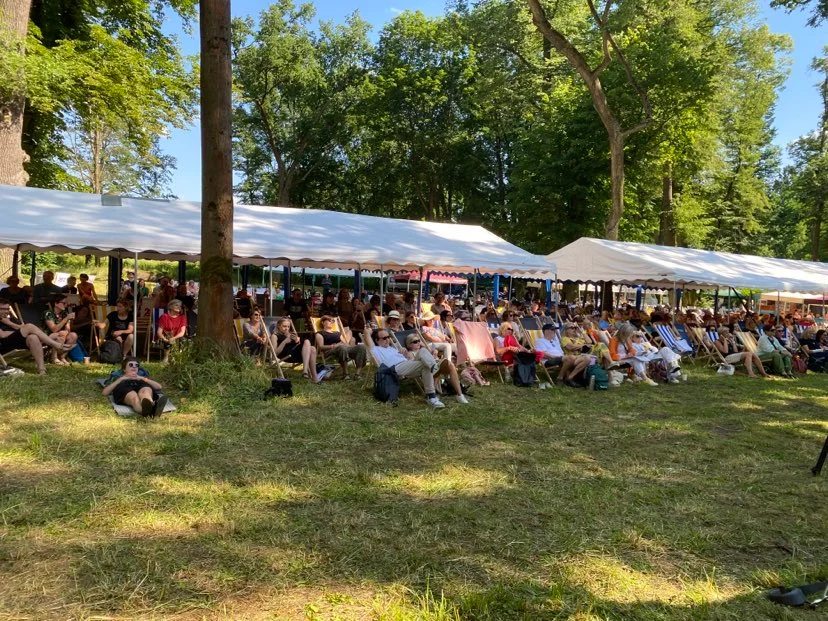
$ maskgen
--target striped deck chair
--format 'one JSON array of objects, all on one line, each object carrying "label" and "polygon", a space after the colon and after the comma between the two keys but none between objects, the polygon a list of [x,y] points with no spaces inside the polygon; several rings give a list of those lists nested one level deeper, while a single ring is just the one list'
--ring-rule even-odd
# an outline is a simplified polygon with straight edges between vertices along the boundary
[{"label": "striped deck chair", "polygon": [[694,352],[692,345],[683,339],[681,339],[677,333],[673,331],[672,326],[664,323],[656,323],[652,325],[658,336],[662,344],[681,356],[692,355]]},{"label": "striped deck chair", "polygon": [[502,370],[505,365],[496,355],[493,342],[487,324],[483,322],[454,321],[454,326],[457,339],[457,351],[458,363],[467,362],[471,365],[477,367],[496,368],[501,382],[504,382]]},{"label": "striped deck chair", "polygon": [[716,349],[704,328],[698,327],[686,326],[692,341],[696,346],[696,360],[702,361],[707,360],[711,365],[716,366],[723,363],[723,358],[720,352]]},{"label": "striped deck chair", "polygon": [[[542,327],[539,322],[538,318],[534,317],[523,317],[520,321],[524,329],[525,340],[525,344],[533,350],[535,349],[537,340],[543,337]],[[546,376],[550,384],[555,384],[549,372],[549,368],[542,362],[537,363],[536,367]]]}]

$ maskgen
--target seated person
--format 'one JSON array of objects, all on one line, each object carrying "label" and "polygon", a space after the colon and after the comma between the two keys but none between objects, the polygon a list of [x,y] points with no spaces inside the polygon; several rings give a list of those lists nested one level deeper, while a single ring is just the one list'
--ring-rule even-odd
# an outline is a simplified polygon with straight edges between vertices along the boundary
[{"label": "seated person", "polygon": [[17,276],[10,276],[7,280],[8,287],[0,289],[0,300],[8,302],[11,305],[20,305],[27,304],[29,299],[29,295],[27,291],[19,286],[20,281]]},{"label": "seated person", "polygon": [[402,326],[400,313],[396,310],[392,310],[388,315],[386,321],[388,329],[394,332],[398,332],[404,329]]},{"label": "seated person", "polygon": [[339,312],[339,308],[336,301],[335,294],[330,290],[324,294],[322,300],[320,307],[320,315],[338,316]]},{"label": "seated person", "polygon": [[58,351],[63,351],[67,352],[73,348],[75,344],[66,344],[54,339],[46,334],[43,330],[32,324],[21,324],[11,318],[11,306],[6,300],[0,300],[0,354],[5,354],[13,351],[28,349],[33,357],[39,375],[44,375],[46,371],[44,364],[43,346],[47,345]]},{"label": "seated person", "polygon": [[292,292],[291,298],[285,301],[285,311],[296,326],[309,326],[311,314],[309,306],[307,302],[304,298],[301,289],[295,288]]},{"label": "seated person", "polygon": [[353,360],[356,366],[354,378],[358,380],[366,360],[366,350],[364,345],[353,343],[348,332],[340,332],[335,330],[335,320],[329,316],[325,316],[320,319],[321,330],[315,334],[315,338],[317,351],[329,353],[333,353],[338,359],[342,368],[343,379],[349,379],[347,366],[348,360]]},{"label": "seated person", "polygon": [[285,317],[278,320],[272,327],[271,343],[279,360],[303,365],[303,376],[315,383],[321,382],[325,375],[321,373],[317,374],[316,365],[317,351],[308,340],[301,341],[299,335],[291,331],[291,320]]},{"label": "seated person", "polygon": [[445,310],[451,310],[449,305],[445,301],[445,297],[442,292],[436,292],[433,297],[433,303],[430,311],[436,315]]},{"label": "seated person", "polygon": [[506,365],[507,369],[514,365],[515,354],[519,352],[525,352],[534,353],[539,363],[543,358],[542,352],[534,352],[522,346],[514,335],[514,326],[509,322],[502,322],[499,328],[500,337],[495,339],[495,350],[497,354]]},{"label": "seated person", "polygon": [[423,347],[418,334],[410,334],[406,340],[406,350],[400,351],[392,341],[389,330],[377,329],[370,331],[366,329],[363,338],[377,364],[394,368],[399,378],[420,377],[426,394],[426,400],[429,405],[435,408],[444,408],[445,404],[436,395],[434,376],[441,373],[448,374],[457,393],[457,401],[463,404],[469,403],[462,392],[456,370],[450,361],[445,359],[440,363],[434,360],[433,356]]},{"label": "seated person", "polygon": [[106,318],[106,323],[97,325],[100,329],[106,327],[105,340],[113,340],[121,344],[122,356],[128,356],[132,349],[134,337],[134,330],[133,317],[128,306],[123,301],[119,301],[116,305],[116,310],[108,314]]},{"label": "seated person", "polygon": [[382,315],[388,315],[391,311],[396,309],[396,298],[395,294],[391,292],[387,292],[385,296],[385,300],[382,306]]},{"label": "seated person", "polygon": [[55,275],[53,271],[48,270],[43,273],[43,282],[34,286],[32,297],[32,303],[36,304],[42,307],[48,305],[53,297],[61,292],[61,288],[53,283]]},{"label": "seated person", "polygon": [[59,343],[73,346],[68,349],[62,347],[52,349],[52,363],[60,365],[69,364],[66,359],[68,352],[78,342],[78,335],[71,330],[71,321],[75,319],[75,313],[68,310],[67,305],[67,294],[57,292],[52,299],[53,310],[48,308],[42,315],[43,330]]},{"label": "seated person", "polygon": [[728,326],[723,326],[718,329],[719,338],[713,342],[713,346],[721,353],[724,358],[726,363],[733,365],[740,363],[744,364],[749,377],[755,377],[754,368],[755,366],[763,377],[768,376],[759,357],[756,353],[748,351],[740,351],[733,335]]},{"label": "seated person", "polygon": [[260,311],[255,309],[250,316],[250,319],[242,324],[243,334],[243,345],[246,351],[251,355],[255,357],[259,357],[265,352],[265,348],[268,341],[268,333]]},{"label": "seated person", "polygon": [[417,328],[416,312],[412,311],[405,312],[405,320],[402,324],[401,329],[404,330],[413,330]]},{"label": "seated person", "polygon": [[647,368],[650,361],[656,358],[651,355],[644,356],[642,346],[640,333],[631,324],[624,322],[619,325],[615,334],[611,339],[609,349],[613,360],[625,362],[630,364],[635,374],[635,381],[644,381],[647,385],[654,386],[659,385],[647,375]]},{"label": "seated person", "polygon": [[102,395],[107,396],[112,395],[116,404],[129,406],[138,414],[144,417],[157,417],[161,415],[167,402],[167,398],[160,393],[162,385],[148,377],[139,375],[140,362],[134,357],[126,357],[122,363],[123,375],[103,388]]},{"label": "seated person", "polygon": [[77,284],[77,290],[80,300],[80,304],[84,306],[88,306],[98,300],[94,285],[90,280],[88,275],[82,272],[79,276],[79,281]]},{"label": "seated person", "polygon": [[810,360],[828,360],[828,349],[823,342],[827,334],[825,329],[817,331],[812,325],[803,331],[799,340],[802,352]]},{"label": "seated person", "polygon": [[[582,387],[575,379],[582,375],[586,368],[598,360],[591,352],[591,348],[579,334],[576,324],[568,324],[564,330],[564,335],[555,349],[562,351],[561,368],[558,375],[558,379],[563,381],[565,385],[573,387]],[[544,328],[544,336],[548,333]]]},{"label": "seated person", "polygon": [[779,325],[773,333],[769,330],[763,334],[758,340],[757,345],[757,353],[761,361],[770,361],[773,367],[775,374],[792,379],[796,379],[792,372],[793,357],[790,351],[788,351],[780,341],[784,335],[784,326]]},{"label": "seated person", "polygon": [[163,356],[162,360],[165,364],[169,358],[169,353],[173,345],[180,342],[186,335],[187,327],[187,317],[183,313],[183,305],[180,300],[174,299],[168,303],[167,308],[168,312],[161,316],[158,322],[156,333],[156,339],[163,351]]},{"label": "seated person", "polygon": [[336,312],[332,314],[339,316],[340,320],[345,327],[349,327],[354,311],[354,307],[351,301],[351,296],[349,291],[343,288],[339,291],[336,303]]},{"label": "seated person", "polygon": [[175,299],[181,301],[185,310],[184,314],[195,310],[195,299],[192,295],[188,293],[188,289],[186,284],[181,284],[177,287]]},{"label": "seated person", "polygon": [[366,319],[363,302],[358,298],[355,297],[352,302],[352,314],[349,323],[347,324],[357,338],[361,339],[366,326]]},{"label": "seated person", "polygon": [[439,353],[443,358],[451,360],[451,357],[456,354],[455,349],[456,345],[452,342],[451,338],[434,325],[435,314],[430,311],[426,311],[422,317],[423,324],[421,327],[421,331],[425,339],[427,344],[431,350]]},{"label": "seated person", "polygon": [[[171,285],[170,279],[166,277],[162,277],[159,282],[158,286],[153,293],[154,301],[154,308],[159,309],[167,308],[169,304],[175,297],[175,291]],[[129,288],[130,292],[128,296],[132,297],[133,293],[134,281],[129,281],[125,284],[125,288]]]},{"label": "seated person", "polygon": [[416,300],[415,296],[413,292],[406,292],[403,296],[402,303],[403,301],[403,311],[407,322],[407,317],[409,313],[416,313],[417,307]]},{"label": "seated person", "polygon": [[77,278],[70,275],[67,279],[67,284],[61,288],[61,292],[71,295],[78,295],[77,282]]}]

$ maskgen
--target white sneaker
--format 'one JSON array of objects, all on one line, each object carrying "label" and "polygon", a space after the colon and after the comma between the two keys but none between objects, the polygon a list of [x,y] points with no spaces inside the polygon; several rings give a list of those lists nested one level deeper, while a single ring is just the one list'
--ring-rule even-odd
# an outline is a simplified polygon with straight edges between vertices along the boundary
[{"label": "white sneaker", "polygon": [[461,394],[457,396],[457,401],[461,404],[469,404],[469,402],[465,395]]},{"label": "white sneaker", "polygon": [[441,400],[435,396],[436,397],[428,398],[426,399],[427,403],[433,408],[438,409],[445,408],[445,404]]},{"label": "white sneaker", "polygon": [[647,385],[652,386],[658,386],[658,383],[653,380],[650,378],[643,378],[643,380]]},{"label": "white sneaker", "polygon": [[674,377],[673,377],[668,380],[670,384],[676,384],[680,383],[680,380],[678,378]]}]

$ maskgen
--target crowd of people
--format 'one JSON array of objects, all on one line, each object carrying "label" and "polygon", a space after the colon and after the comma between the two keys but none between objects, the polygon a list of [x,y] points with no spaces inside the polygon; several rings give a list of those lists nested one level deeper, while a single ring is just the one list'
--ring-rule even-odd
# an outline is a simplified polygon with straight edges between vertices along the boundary
[{"label": "crowd of people", "polygon": [[[475,361],[460,357],[457,326],[465,322],[484,322],[489,331],[495,360],[508,378],[520,360],[543,366],[556,383],[573,387],[585,386],[591,367],[610,372],[615,384],[627,381],[652,385],[685,381],[687,357],[706,355],[723,366],[740,366],[750,376],[796,378],[794,370],[822,370],[828,357],[828,334],[810,316],[793,313],[780,317],[743,310],[716,313],[711,309],[685,309],[675,312],[663,305],[647,312],[625,305],[611,312],[596,310],[588,304],[559,304],[547,309],[537,299],[515,300],[497,305],[490,298],[448,298],[439,291],[421,308],[412,292],[352,297],[349,290],[327,291],[317,299],[308,299],[298,287],[284,301],[283,316],[271,320],[244,288],[233,298],[236,315],[244,318],[241,345],[250,356],[300,366],[304,377],[315,383],[335,377],[360,379],[368,362],[393,367],[401,378],[419,377],[429,405],[443,407],[435,377],[443,376],[460,403],[465,403],[461,384],[485,381]],[[197,286],[160,277],[152,290],[132,273],[124,280],[117,305],[102,322],[94,321],[89,308],[98,302],[94,286],[85,274],[69,278],[65,287],[54,285],[54,273],[46,271],[41,283],[30,289],[20,287],[16,276],[0,292],[0,353],[27,348],[34,357],[39,373],[45,373],[44,348],[53,364],[61,365],[80,343],[79,328],[101,330],[104,340],[116,343],[122,359],[128,358],[137,337],[132,308],[136,286],[142,303],[162,310],[151,338],[165,362],[177,344],[189,336],[188,319],[196,309]],[[38,322],[14,319],[12,310],[27,305],[43,308]],[[123,403],[146,410],[140,389]],[[749,333],[755,341],[755,347],[741,337]]]}]

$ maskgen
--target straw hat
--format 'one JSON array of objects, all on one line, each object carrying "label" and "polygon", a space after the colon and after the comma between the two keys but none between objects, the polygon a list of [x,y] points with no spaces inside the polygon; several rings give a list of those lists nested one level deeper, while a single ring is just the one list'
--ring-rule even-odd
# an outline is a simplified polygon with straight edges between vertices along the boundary
[{"label": "straw hat", "polygon": [[434,313],[429,310],[426,310],[422,315],[422,320],[425,321],[433,320],[436,316]]},{"label": "straw hat", "polygon": [[400,319],[401,317],[400,313],[396,310],[392,310],[387,314],[388,319]]}]

